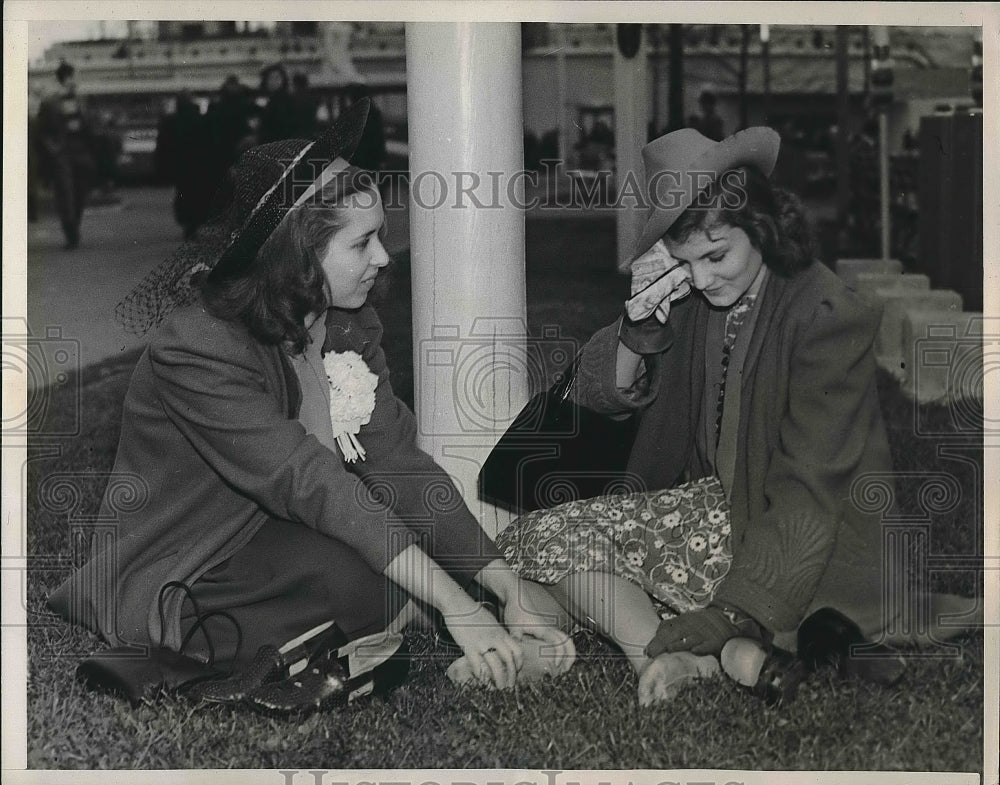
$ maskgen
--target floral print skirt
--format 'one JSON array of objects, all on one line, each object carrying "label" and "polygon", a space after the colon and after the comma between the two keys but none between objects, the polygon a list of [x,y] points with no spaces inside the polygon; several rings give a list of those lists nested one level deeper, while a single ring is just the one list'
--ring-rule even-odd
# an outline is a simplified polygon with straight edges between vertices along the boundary
[{"label": "floral print skirt", "polygon": [[732,558],[729,508],[719,478],[711,476],[666,490],[605,496],[569,502],[522,516],[501,532],[496,543],[514,571],[523,578],[550,585],[575,572],[591,571],[613,573],[634,582],[652,597],[662,618],[706,607],[729,570]]}]

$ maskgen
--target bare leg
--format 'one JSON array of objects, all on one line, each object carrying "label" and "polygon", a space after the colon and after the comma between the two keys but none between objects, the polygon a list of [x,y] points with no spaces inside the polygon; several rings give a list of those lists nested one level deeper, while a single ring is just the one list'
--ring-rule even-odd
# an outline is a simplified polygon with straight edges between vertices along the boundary
[{"label": "bare leg", "polygon": [[621,649],[639,676],[638,698],[641,705],[671,700],[683,685],[697,678],[709,677],[719,672],[719,662],[712,656],[698,656],[688,652],[664,653],[655,658],[646,657],[645,647],[658,628],[660,620],[648,595],[636,584],[613,574],[596,572],[580,572],[566,577],[552,588],[555,596],[568,607],[575,617],[594,626],[602,634],[609,638]]},{"label": "bare leg", "polygon": [[510,602],[518,602],[523,599],[525,606],[543,617],[548,626],[555,627],[565,632],[570,632],[574,622],[570,609],[565,607],[555,586],[541,584],[530,580],[522,579],[519,585],[519,595]]},{"label": "bare leg", "polygon": [[645,646],[655,634],[660,620],[648,595],[636,584],[613,574],[601,572],[578,572],[568,576],[550,588],[557,599],[579,620],[596,628],[598,632],[609,638],[621,649],[637,672],[641,674],[651,661],[644,653]]}]

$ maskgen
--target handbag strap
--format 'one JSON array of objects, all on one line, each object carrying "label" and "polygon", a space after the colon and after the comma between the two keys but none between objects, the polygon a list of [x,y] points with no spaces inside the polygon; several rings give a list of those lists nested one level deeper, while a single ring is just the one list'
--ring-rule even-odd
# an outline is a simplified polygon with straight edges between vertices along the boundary
[{"label": "handbag strap", "polygon": [[161,587],[158,597],[158,608],[160,627],[160,637],[159,646],[162,648],[165,625],[164,599],[166,591],[172,588],[181,589],[190,602],[195,613],[195,621],[183,638],[178,653],[182,654],[197,631],[201,630],[206,642],[209,652],[208,666],[214,666],[216,652],[210,636],[204,625],[207,620],[216,616],[227,619],[234,625],[237,635],[237,642],[233,659],[234,664],[238,658],[243,642],[242,629],[236,619],[229,613],[223,610],[216,610],[206,613],[202,613],[195,597],[189,586],[181,581],[169,581]]},{"label": "handbag strap", "polygon": [[562,372],[557,380],[551,388],[551,392],[560,402],[564,402],[569,399],[575,386],[578,370],[582,353],[582,351],[576,355],[576,356],[570,365]]},{"label": "handbag strap", "polygon": [[236,630],[237,640],[231,664],[230,673],[234,668],[239,656],[243,642],[243,636],[241,627],[238,622],[229,612],[222,610],[215,610],[198,616],[194,624],[186,634],[181,644],[180,653],[182,653],[197,630],[201,629],[210,650],[209,666],[214,666],[215,653],[210,638],[204,624],[209,619],[215,616],[230,620]]}]

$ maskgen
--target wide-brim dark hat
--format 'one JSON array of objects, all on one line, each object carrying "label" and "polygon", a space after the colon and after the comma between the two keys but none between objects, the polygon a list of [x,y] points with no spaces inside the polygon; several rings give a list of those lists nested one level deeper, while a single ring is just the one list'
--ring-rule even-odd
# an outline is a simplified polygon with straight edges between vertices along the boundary
[{"label": "wide-brim dark hat", "polygon": [[651,200],[647,219],[632,256],[632,261],[650,249],[691,205],[710,180],[718,178],[725,172],[747,164],[755,166],[765,175],[770,175],[776,162],[781,138],[773,129],[765,127],[751,127],[738,132],[720,142],[709,139],[696,130],[688,128],[669,133],[648,143],[642,150],[647,196]]},{"label": "wide-brim dark hat", "polygon": [[368,116],[370,101],[366,99],[353,104],[323,133],[313,140],[291,139],[264,144],[247,150],[230,169],[214,200],[215,216],[199,228],[192,239],[181,244],[167,260],[155,269],[116,306],[115,318],[127,331],[143,334],[156,326],[173,310],[192,301],[197,295],[190,281],[194,274],[223,266],[235,270],[252,264],[260,248],[289,211],[332,164],[339,161],[345,165],[358,145]]}]

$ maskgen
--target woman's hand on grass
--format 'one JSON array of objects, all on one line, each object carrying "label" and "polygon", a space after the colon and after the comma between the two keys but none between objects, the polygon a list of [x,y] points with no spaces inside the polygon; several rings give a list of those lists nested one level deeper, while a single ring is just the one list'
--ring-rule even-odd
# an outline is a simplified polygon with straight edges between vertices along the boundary
[{"label": "woman's hand on grass", "polygon": [[503,689],[513,686],[523,662],[523,654],[519,642],[508,633],[486,608],[477,604],[473,610],[457,613],[443,613],[445,623],[449,631],[468,659],[471,671],[482,682],[491,682],[496,688]]},{"label": "woman's hand on grass", "polygon": [[512,686],[523,661],[523,654],[519,645],[487,610],[473,600],[456,581],[416,545],[410,545],[395,557],[386,568],[385,574],[415,598],[431,604],[440,611],[453,638],[465,654],[472,676],[481,681],[491,681],[498,689]]},{"label": "woman's hand on grass", "polygon": [[540,585],[531,581],[519,580],[516,594],[508,599],[503,609],[503,622],[512,636],[518,640],[531,636],[548,645],[543,649],[546,658],[551,658],[551,670],[555,673],[566,672],[575,660],[575,647],[571,638],[559,627],[561,619],[567,614],[550,594]]}]

